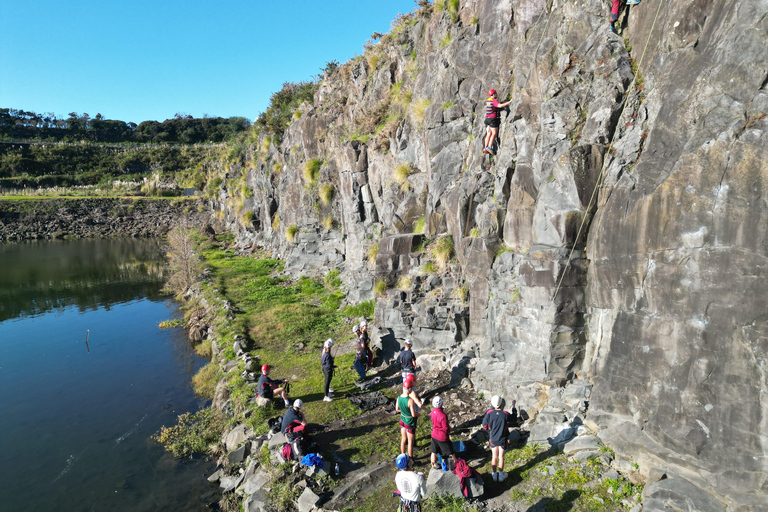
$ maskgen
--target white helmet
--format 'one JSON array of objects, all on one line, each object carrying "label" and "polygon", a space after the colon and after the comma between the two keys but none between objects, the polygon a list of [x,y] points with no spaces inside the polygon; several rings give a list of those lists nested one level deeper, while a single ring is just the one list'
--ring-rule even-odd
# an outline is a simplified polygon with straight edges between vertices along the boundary
[{"label": "white helmet", "polygon": [[443,402],[441,397],[437,396],[435,396],[432,401],[432,405],[434,408],[438,408],[442,406]]},{"label": "white helmet", "polygon": [[352,329],[353,333],[356,333],[360,331],[360,327],[358,325],[354,325]]},{"label": "white helmet", "polygon": [[301,399],[296,399],[293,404],[293,407],[298,409],[302,407],[303,403]]},{"label": "white helmet", "polygon": [[491,400],[491,404],[494,408],[498,408],[501,407],[502,402],[502,398],[498,395],[494,395]]},{"label": "white helmet", "polygon": [[405,345],[408,346],[412,346],[412,341],[409,339],[405,339],[404,342]]},{"label": "white helmet", "polygon": [[324,347],[329,348],[333,346],[334,345],[334,341],[333,340],[329,338],[329,339],[325,341],[324,346]]},{"label": "white helmet", "polygon": [[367,321],[365,319],[360,322],[360,326],[361,328],[367,326]]}]

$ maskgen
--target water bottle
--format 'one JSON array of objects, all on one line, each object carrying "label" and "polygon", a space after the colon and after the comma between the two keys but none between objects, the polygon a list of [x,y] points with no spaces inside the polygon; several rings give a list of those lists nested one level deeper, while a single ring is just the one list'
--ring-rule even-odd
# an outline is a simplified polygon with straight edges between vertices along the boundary
[{"label": "water bottle", "polygon": [[336,476],[338,476],[340,472],[339,464],[337,462],[335,465],[334,472]]}]

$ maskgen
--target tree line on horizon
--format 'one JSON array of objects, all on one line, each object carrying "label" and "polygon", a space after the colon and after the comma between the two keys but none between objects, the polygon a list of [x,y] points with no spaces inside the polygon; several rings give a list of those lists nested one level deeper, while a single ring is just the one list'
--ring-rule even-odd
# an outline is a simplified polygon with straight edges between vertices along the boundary
[{"label": "tree line on horizon", "polygon": [[65,118],[61,118],[52,113],[39,114],[32,111],[8,108],[0,108],[0,139],[75,142],[84,141],[114,143],[175,143],[179,144],[220,143],[229,141],[251,128],[251,121],[244,117],[209,117],[195,118],[189,115],[179,114],[162,122],[154,121],[144,121],[138,124],[119,120],[105,119],[101,114],[91,117],[86,113],[80,114],[72,112]]}]

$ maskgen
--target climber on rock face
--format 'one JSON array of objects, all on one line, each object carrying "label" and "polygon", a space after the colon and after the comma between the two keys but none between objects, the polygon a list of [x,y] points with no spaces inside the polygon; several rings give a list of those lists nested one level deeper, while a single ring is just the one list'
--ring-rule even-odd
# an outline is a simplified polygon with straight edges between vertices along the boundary
[{"label": "climber on rock face", "polygon": [[511,102],[511,100],[505,103],[499,103],[496,90],[490,89],[488,92],[489,97],[485,102],[485,116],[486,133],[484,141],[484,146],[483,153],[494,155],[496,154],[493,148],[498,132],[500,124],[500,115],[499,110],[508,106]]}]

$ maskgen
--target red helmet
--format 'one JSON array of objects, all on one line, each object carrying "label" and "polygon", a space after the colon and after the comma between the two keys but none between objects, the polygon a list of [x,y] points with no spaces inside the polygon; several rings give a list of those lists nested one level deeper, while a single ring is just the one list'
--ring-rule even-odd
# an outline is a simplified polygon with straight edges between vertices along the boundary
[{"label": "red helmet", "polygon": [[403,387],[409,389],[413,388],[414,386],[414,381],[411,379],[406,379],[403,384]]},{"label": "red helmet", "polygon": [[495,95],[498,92],[494,89],[491,89],[488,91],[488,95],[491,96]]},{"label": "red helmet", "polygon": [[270,366],[266,364],[264,364],[261,369],[262,373],[266,373],[269,372],[270,368]]},{"label": "red helmet", "polygon": [[407,374],[405,378],[405,381],[408,382],[415,382],[416,379],[414,374]]}]

